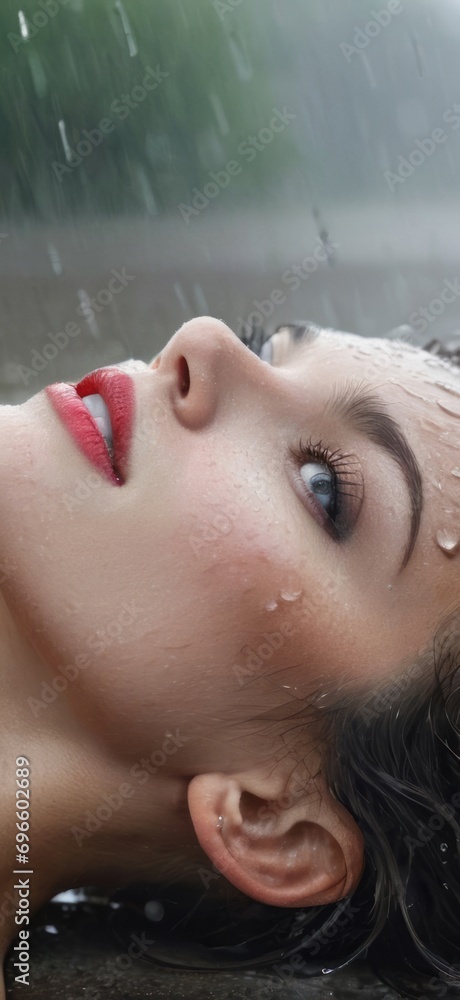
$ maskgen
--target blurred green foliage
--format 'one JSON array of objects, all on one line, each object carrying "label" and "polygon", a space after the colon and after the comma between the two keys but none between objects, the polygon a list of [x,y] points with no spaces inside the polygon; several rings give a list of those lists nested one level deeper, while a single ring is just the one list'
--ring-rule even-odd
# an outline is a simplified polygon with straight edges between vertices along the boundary
[{"label": "blurred green foliage", "polygon": [[[242,162],[237,145],[269,123],[274,105],[283,107],[283,99],[273,93],[268,54],[273,48],[276,25],[248,0],[228,3],[213,0],[91,0],[2,0],[0,11],[0,212],[4,215],[34,215],[41,218],[91,213],[114,214],[133,212],[156,214],[192,201],[194,187],[202,190],[212,170],[222,169],[230,158]],[[239,201],[257,198],[267,180],[276,185],[299,160],[299,151],[288,133],[270,146],[270,154],[261,151],[232,182],[224,196]],[[148,68],[169,74],[145,99],[133,99],[123,119],[113,111],[133,89],[140,86]],[[88,151],[78,159],[70,152],[105,119],[111,119],[115,126],[97,145],[86,138]]]}]

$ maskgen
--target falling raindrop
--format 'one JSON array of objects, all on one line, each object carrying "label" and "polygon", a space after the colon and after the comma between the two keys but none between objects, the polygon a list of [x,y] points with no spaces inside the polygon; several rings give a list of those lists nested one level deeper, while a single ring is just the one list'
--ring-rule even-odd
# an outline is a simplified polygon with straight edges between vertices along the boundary
[{"label": "falling raindrop", "polygon": [[233,60],[237,75],[240,80],[247,81],[252,77],[252,68],[246,56],[233,36],[229,36],[229,50]]},{"label": "falling raindrop", "polygon": [[58,251],[56,247],[53,243],[48,243],[47,247],[50,260],[52,268],[54,272],[58,276],[62,274],[63,270],[61,259]]},{"label": "falling raindrop", "polygon": [[81,310],[84,317],[91,332],[95,338],[100,338],[100,331],[96,321],[94,311],[91,305],[91,301],[87,293],[84,289],[78,289],[78,296],[81,306]]},{"label": "falling raindrop", "polygon": [[128,46],[129,55],[132,57],[138,54],[138,48],[132,32],[128,17],[122,0],[116,0],[115,7],[119,13]]},{"label": "falling raindrop", "polygon": [[147,213],[150,215],[158,215],[158,210],[154,196],[145,170],[141,165],[136,165],[136,174],[140,190],[142,194]]},{"label": "falling raindrop", "polygon": [[194,284],[193,289],[194,297],[199,311],[201,315],[210,315],[210,309],[203,291],[201,285],[197,284]]},{"label": "falling raindrop", "polygon": [[420,42],[418,35],[415,32],[411,37],[412,44],[418,73],[421,78],[425,75],[424,59]]},{"label": "falling raindrop", "polygon": [[193,311],[187,299],[180,283],[175,281],[174,286],[174,290],[177,297],[185,313],[189,316],[193,316]]},{"label": "falling raindrop", "polygon": [[29,29],[27,21],[23,11],[20,10],[18,13],[18,16],[21,34],[23,38],[28,39],[29,37]]},{"label": "falling raindrop", "polygon": [[366,54],[362,52],[362,59],[371,88],[374,89],[378,86],[371,66]]},{"label": "falling raindrop", "polygon": [[208,95],[217,120],[218,126],[223,136],[231,130],[219,96],[213,92]]},{"label": "falling raindrop", "polygon": [[321,301],[325,320],[331,327],[336,328],[339,326],[338,316],[331,301],[330,291],[321,290]]},{"label": "falling raindrop", "polygon": [[38,98],[42,99],[48,90],[48,84],[41,60],[35,51],[31,50],[28,54],[29,64],[34,87]]},{"label": "falling raindrop", "polygon": [[67,162],[71,162],[74,155],[70,147],[67,137],[66,132],[66,128],[64,120],[60,118],[58,125],[65,154]]}]

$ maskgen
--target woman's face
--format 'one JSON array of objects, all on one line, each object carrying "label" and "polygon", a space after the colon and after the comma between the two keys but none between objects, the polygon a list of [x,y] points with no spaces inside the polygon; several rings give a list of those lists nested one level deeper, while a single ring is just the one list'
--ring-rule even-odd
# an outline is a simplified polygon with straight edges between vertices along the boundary
[{"label": "woman's face", "polygon": [[[66,695],[97,735],[124,756],[153,751],[177,727],[186,740],[195,739],[193,769],[201,769],[210,755],[219,768],[225,731],[240,734],[241,753],[253,719],[283,705],[281,716],[293,713],[299,701],[320,688],[336,692],[346,684],[374,687],[394,675],[428,643],[441,616],[456,602],[460,569],[454,546],[460,535],[460,379],[432,356],[409,346],[311,328],[310,335],[297,343],[286,328],[275,335],[260,360],[221,321],[202,316],[184,324],[150,365],[132,361],[116,366],[130,374],[135,388],[135,423],[126,482],[118,487],[102,479],[76,446],[42,390],[22,405],[0,409],[2,468],[0,523],[5,597],[45,664],[30,695],[40,701],[43,683],[67,673]],[[356,401],[357,390],[378,395],[381,407],[400,427],[386,426]],[[337,400],[344,391],[356,395],[348,418]],[[419,483],[414,463],[419,463],[424,503],[420,511]],[[48,711],[46,699],[33,711],[40,719]]]}]

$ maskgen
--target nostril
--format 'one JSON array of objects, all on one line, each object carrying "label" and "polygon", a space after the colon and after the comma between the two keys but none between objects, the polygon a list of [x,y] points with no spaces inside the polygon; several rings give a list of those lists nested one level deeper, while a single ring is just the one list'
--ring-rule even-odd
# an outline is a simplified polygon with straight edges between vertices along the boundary
[{"label": "nostril", "polygon": [[190,379],[189,368],[186,359],[182,356],[179,360],[179,364],[178,368],[179,372],[179,386],[180,392],[183,397],[187,396],[190,386]]}]

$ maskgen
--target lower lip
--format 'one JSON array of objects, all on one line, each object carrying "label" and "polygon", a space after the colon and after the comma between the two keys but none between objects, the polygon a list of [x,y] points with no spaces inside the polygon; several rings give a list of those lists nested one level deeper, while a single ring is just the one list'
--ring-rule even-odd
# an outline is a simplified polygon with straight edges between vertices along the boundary
[{"label": "lower lip", "polygon": [[105,477],[114,485],[121,486],[125,481],[117,476],[112,466],[105,441],[90,413],[77,392],[75,387],[66,383],[56,383],[46,387],[45,392],[53,408],[64,424],[80,450]]}]

